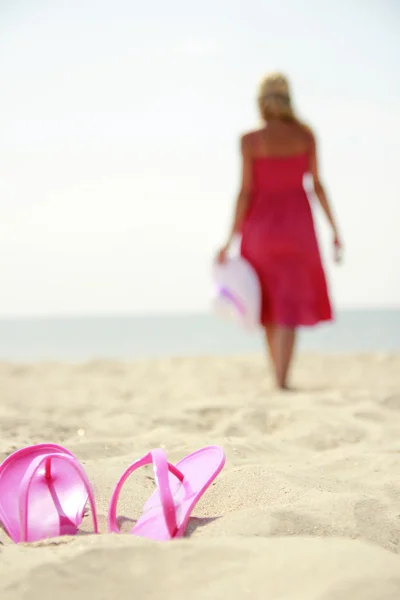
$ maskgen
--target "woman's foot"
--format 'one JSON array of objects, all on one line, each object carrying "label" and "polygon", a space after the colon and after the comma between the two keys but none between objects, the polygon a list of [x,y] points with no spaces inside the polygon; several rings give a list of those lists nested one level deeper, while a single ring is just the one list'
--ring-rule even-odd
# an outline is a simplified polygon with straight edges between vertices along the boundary
[{"label": "woman's foot", "polygon": [[292,393],[297,391],[297,388],[294,387],[286,383],[285,383],[281,385],[277,384],[277,388],[281,391],[292,392]]}]

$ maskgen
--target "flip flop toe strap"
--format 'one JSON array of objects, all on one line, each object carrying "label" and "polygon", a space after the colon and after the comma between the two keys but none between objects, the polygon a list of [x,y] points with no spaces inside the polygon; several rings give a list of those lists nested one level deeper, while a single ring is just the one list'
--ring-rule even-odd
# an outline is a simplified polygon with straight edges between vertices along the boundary
[{"label": "flip flop toe strap", "polygon": [[170,486],[168,472],[171,472],[179,481],[183,482],[184,476],[175,466],[168,462],[164,450],[160,449],[154,449],[140,459],[131,464],[123,474],[120,479],[114,491],[110,502],[108,518],[108,527],[110,532],[116,533],[120,533],[116,515],[117,511],[117,505],[121,490],[125,482],[132,473],[138,469],[146,465],[153,464],[155,479],[161,502],[161,506],[165,522],[169,533],[172,539],[177,531],[176,511]]},{"label": "flip flop toe strap", "polygon": [[91,509],[94,527],[94,532],[98,534],[98,528],[95,503],[93,491],[89,481],[84,470],[78,461],[73,457],[66,454],[56,453],[47,453],[33,459],[26,471],[21,481],[19,497],[20,535],[20,542],[28,542],[29,501],[29,492],[33,481],[38,470],[44,465],[44,473],[43,477],[51,482],[51,463],[53,459],[66,462],[76,471],[82,481],[87,492]]}]

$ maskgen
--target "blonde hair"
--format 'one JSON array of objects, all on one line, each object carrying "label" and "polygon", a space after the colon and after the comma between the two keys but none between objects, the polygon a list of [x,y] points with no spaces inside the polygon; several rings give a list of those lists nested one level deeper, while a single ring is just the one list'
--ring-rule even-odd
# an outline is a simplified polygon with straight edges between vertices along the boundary
[{"label": "blonde hair", "polygon": [[261,80],[258,90],[258,105],[261,116],[265,122],[272,118],[277,118],[283,120],[295,120],[295,116],[292,104],[289,85],[287,78],[281,73],[271,73]]}]

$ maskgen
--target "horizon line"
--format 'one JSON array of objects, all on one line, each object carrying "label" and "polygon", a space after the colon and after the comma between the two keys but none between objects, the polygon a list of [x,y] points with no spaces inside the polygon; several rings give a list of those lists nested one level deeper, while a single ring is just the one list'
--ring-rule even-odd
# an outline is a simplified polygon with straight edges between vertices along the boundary
[{"label": "horizon line", "polygon": [[[99,319],[122,318],[161,318],[186,317],[197,316],[201,317],[214,315],[211,309],[199,310],[190,310],[149,311],[94,311],[90,312],[84,311],[53,312],[41,313],[18,313],[0,314],[0,322],[21,320],[31,320],[80,319]],[[337,314],[344,313],[381,312],[385,311],[394,312],[400,311],[400,305],[378,305],[368,306],[362,305],[360,306],[347,306],[338,308],[335,312]]]}]

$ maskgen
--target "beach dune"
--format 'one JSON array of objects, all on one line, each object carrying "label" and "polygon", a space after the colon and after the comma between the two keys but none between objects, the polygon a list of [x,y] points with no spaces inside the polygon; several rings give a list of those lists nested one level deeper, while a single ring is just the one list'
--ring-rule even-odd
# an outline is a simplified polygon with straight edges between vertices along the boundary
[{"label": "beach dune", "polygon": [[[0,460],[22,446],[47,441],[62,444],[74,453],[83,464],[95,490],[101,535],[93,536],[89,510],[78,536],[43,541],[32,545],[14,545],[0,528],[0,596],[2,600],[82,600],[90,595],[98,600],[117,598],[169,599],[336,600],[398,600],[400,593],[400,355],[379,354],[342,356],[301,355],[293,373],[294,392],[276,392],[262,356],[229,358],[203,357],[127,362],[100,360],[83,363],[0,364]],[[221,444],[226,452],[226,466],[195,509],[185,539],[160,544],[130,536],[106,534],[107,509],[112,490],[124,468],[155,446],[165,448],[172,463],[206,444]],[[133,474],[123,491],[118,509],[123,532],[127,534],[153,488],[151,466]]]}]

